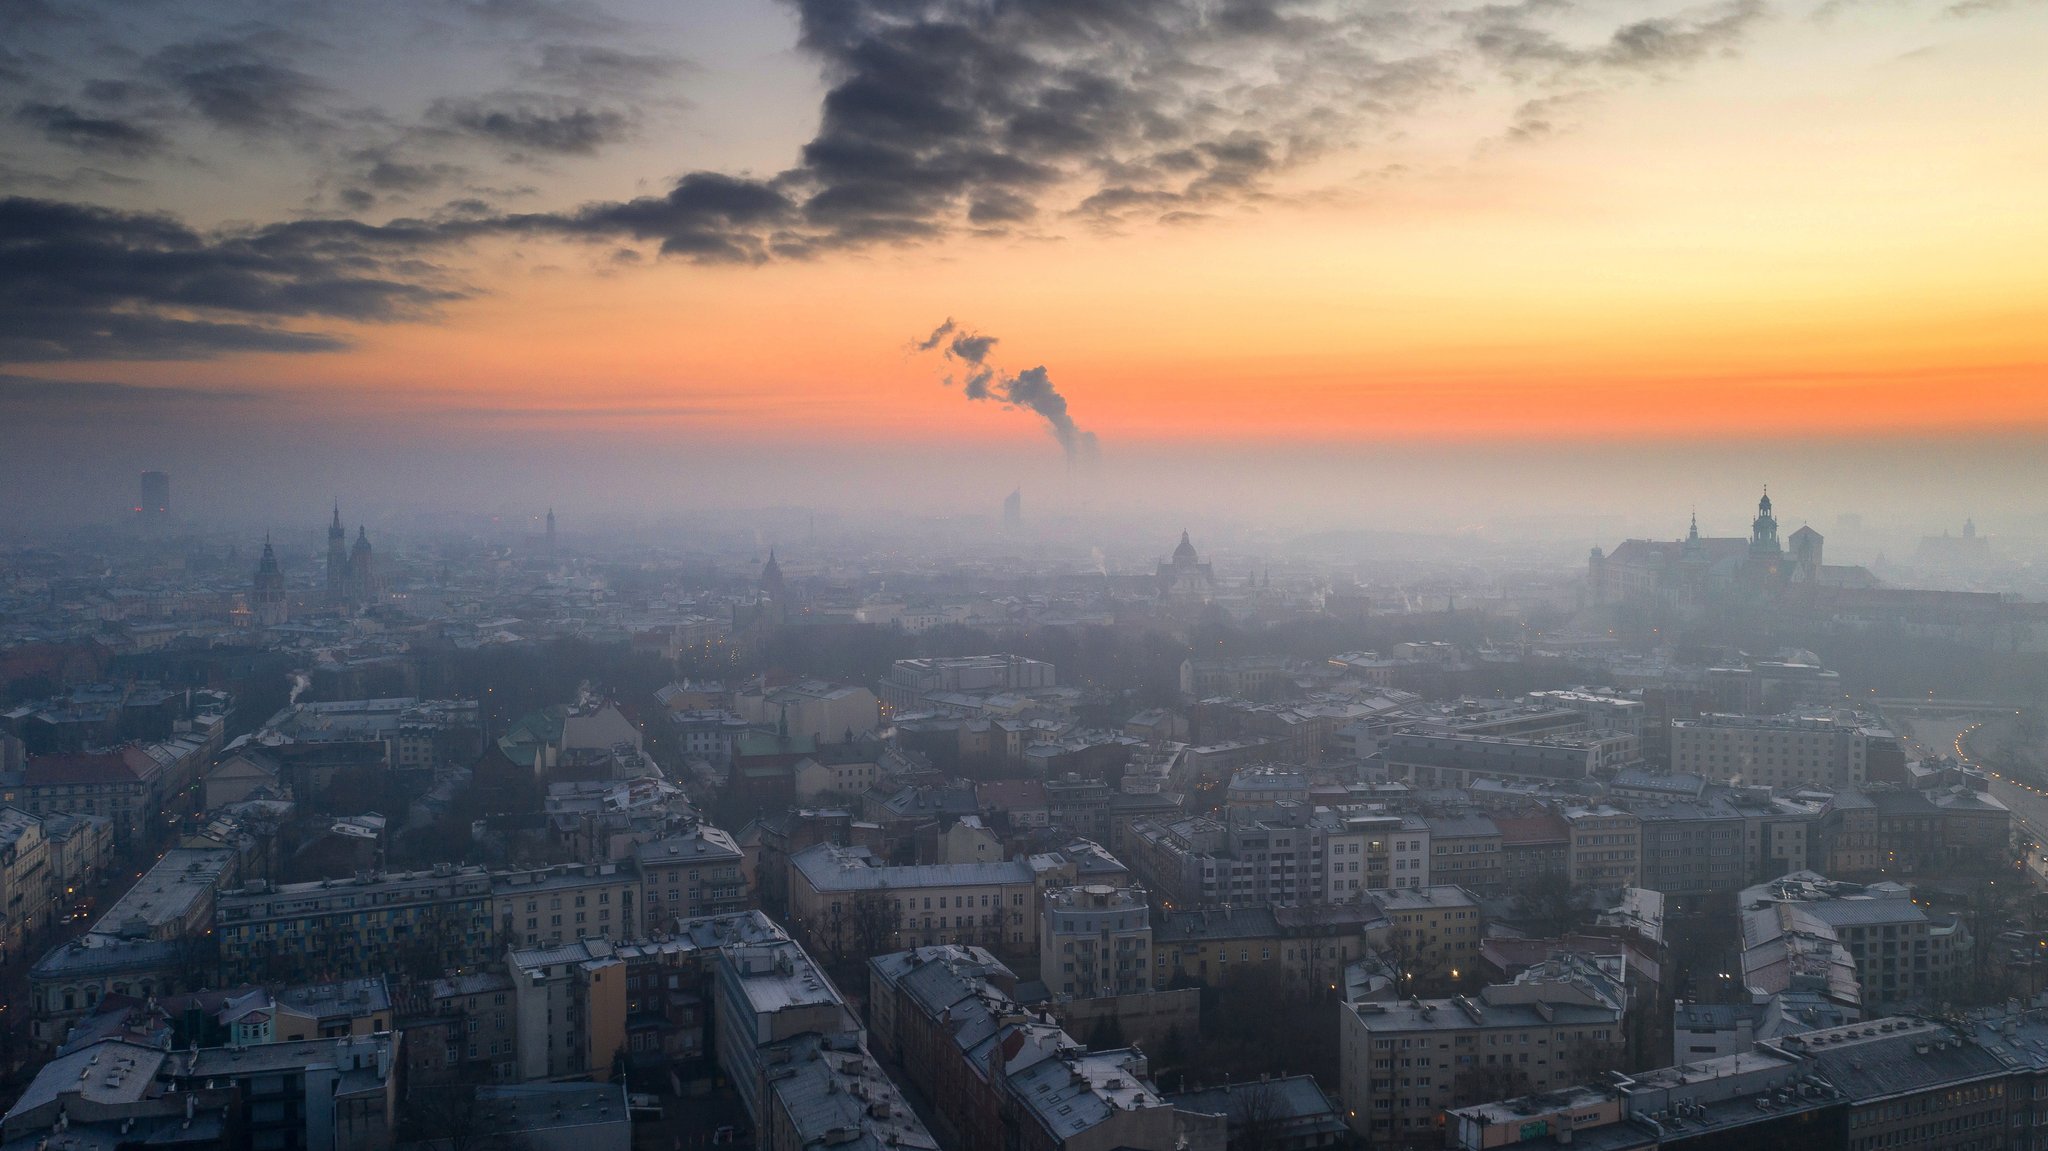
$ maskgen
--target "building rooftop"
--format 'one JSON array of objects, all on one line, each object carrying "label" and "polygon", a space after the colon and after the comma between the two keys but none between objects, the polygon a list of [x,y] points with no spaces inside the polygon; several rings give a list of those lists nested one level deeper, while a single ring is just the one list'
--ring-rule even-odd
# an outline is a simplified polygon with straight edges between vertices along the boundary
[{"label": "building rooftop", "polygon": [[829,844],[818,844],[792,855],[789,861],[816,890],[838,892],[963,886],[1030,885],[1035,877],[1028,864],[1020,860],[996,862],[872,867],[870,855]]},{"label": "building rooftop", "polygon": [[775,1096],[793,1129],[796,1145],[848,1148],[852,1151],[937,1151],[939,1146],[876,1060],[855,1041],[808,1034],[763,1049],[769,1091]]},{"label": "building rooftop", "polygon": [[57,1057],[43,1064],[30,1084],[6,1114],[6,1120],[47,1105],[69,1094],[101,1107],[138,1102],[152,1094],[157,1074],[169,1052],[112,1038]]},{"label": "building rooftop", "polygon": [[844,1006],[845,1001],[837,988],[802,948],[792,941],[785,940],[767,944],[730,947],[722,953],[753,1013],[766,1014],[809,1006]]},{"label": "building rooftop", "polygon": [[630,1123],[625,1083],[562,1082],[475,1086],[476,1110],[469,1115],[480,1133],[540,1132]]},{"label": "building rooftop", "polygon": [[708,825],[700,825],[684,833],[637,845],[634,849],[635,858],[644,866],[694,862],[726,862],[739,860],[742,854],[733,836],[722,829]]},{"label": "building rooftop", "polygon": [[104,913],[94,928],[110,934],[141,935],[188,915],[196,903],[209,897],[224,874],[236,865],[237,853],[229,849],[174,848],[167,850],[154,866]]},{"label": "building rooftop", "polygon": [[1023,1105],[1054,1138],[1064,1142],[1108,1120],[1114,1112],[1169,1106],[1144,1077],[1148,1069],[1143,1054],[1134,1048],[1088,1052],[1064,1052],[1058,1057],[1044,1060],[1009,1077],[1011,1089]]}]

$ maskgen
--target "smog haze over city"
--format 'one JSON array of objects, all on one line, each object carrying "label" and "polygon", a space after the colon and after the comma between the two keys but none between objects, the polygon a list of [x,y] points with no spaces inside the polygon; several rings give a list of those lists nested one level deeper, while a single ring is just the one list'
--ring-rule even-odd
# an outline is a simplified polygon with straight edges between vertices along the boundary
[{"label": "smog haze over city", "polygon": [[2033,0],[0,0],[0,1151],[1229,1151],[2048,1148],[2048,2]]}]

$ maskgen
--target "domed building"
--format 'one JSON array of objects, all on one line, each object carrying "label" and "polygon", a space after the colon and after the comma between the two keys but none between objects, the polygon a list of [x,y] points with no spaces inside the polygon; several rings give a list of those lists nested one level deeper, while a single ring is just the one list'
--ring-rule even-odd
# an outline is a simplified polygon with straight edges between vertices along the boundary
[{"label": "domed building", "polygon": [[1201,561],[1186,529],[1170,560],[1158,565],[1157,576],[1160,598],[1170,604],[1200,604],[1209,602],[1215,594],[1216,586],[1211,563]]}]

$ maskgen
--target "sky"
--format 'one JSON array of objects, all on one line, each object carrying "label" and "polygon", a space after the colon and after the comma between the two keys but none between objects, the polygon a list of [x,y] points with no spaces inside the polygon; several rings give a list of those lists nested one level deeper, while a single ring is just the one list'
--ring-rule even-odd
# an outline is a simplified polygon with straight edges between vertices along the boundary
[{"label": "sky", "polygon": [[1846,511],[2017,523],[2041,513],[2048,413],[2048,135],[2042,134],[2048,6],[2035,0],[1528,0],[1490,5],[1392,0],[733,0],[688,4],[504,0],[368,0],[355,4],[19,0],[0,9],[0,428],[0,510],[21,523],[123,506],[138,470],[171,469],[187,506],[262,520],[342,495],[367,506],[469,501],[661,508],[766,503],[930,512],[990,507],[1019,483],[1053,507],[1204,505],[1402,527],[1474,523],[1561,504],[1650,521],[1769,484],[1819,518]]}]

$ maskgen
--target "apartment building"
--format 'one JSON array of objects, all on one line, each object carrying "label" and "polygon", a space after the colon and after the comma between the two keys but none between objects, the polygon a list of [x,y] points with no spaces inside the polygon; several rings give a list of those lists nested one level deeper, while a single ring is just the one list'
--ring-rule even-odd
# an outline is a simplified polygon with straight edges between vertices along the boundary
[{"label": "apartment building", "polygon": [[1024,861],[882,867],[868,850],[819,843],[789,857],[789,905],[792,929],[834,955],[944,943],[983,945],[1007,954],[1029,954],[1037,951],[1040,916],[1036,872]]},{"label": "apartment building", "polygon": [[1476,1090],[1512,1095],[1561,1089],[1583,1081],[1616,1059],[1622,1045],[1625,992],[1616,980],[1574,956],[1530,970],[1513,983],[1488,987],[1477,996],[1348,1003],[1339,1011],[1341,1091],[1354,1132],[1377,1143],[1414,1139],[1434,1129],[1454,1097]]},{"label": "apartment building", "polygon": [[55,898],[49,848],[41,819],[15,807],[0,807],[0,963],[19,959],[31,941],[53,926]]},{"label": "apartment building", "polygon": [[513,1082],[519,1079],[516,1013],[513,1004],[513,977],[499,970],[443,977],[429,982],[415,1000],[402,1005],[398,1028],[402,1032],[407,1084],[433,1085],[460,1082]]},{"label": "apartment building", "polygon": [[1641,887],[1643,861],[1640,819],[1632,812],[1603,803],[1567,806],[1560,812],[1570,830],[1568,876],[1572,884],[1605,887]]},{"label": "apartment building", "polygon": [[1387,921],[1387,954],[1404,976],[1423,981],[1460,978],[1475,968],[1483,936],[1484,920],[1477,897],[1458,886],[1434,885],[1422,888],[1377,891],[1370,894]]},{"label": "apartment building", "polygon": [[626,967],[604,938],[585,938],[558,945],[510,949],[505,966],[510,975],[518,1078],[529,1081],[581,1078],[607,1080],[627,1044],[627,1006]]},{"label": "apartment building", "polygon": [[610,862],[558,865],[546,868],[504,871],[492,873],[492,899],[502,933],[522,947],[557,947],[584,938],[619,940],[640,934],[641,877],[635,866]]},{"label": "apartment building", "polygon": [[865,1032],[837,988],[798,943],[788,940],[720,949],[716,969],[716,1044],[719,1066],[738,1093],[758,1131],[766,1122],[772,1047],[807,1033],[829,1038],[846,1037],[865,1050]]},{"label": "apartment building", "polygon": [[217,893],[237,880],[240,859],[234,850],[177,848],[166,850],[148,871],[102,914],[91,930],[119,938],[177,941],[199,937],[214,925]]},{"label": "apartment building", "polygon": [[1508,891],[1525,891],[1540,883],[1555,880],[1569,880],[1570,826],[1554,811],[1546,806],[1514,814],[1496,813],[1491,817],[1501,835],[1502,881]]},{"label": "apartment building", "polygon": [[1910,1004],[1935,1005],[1946,1001],[1969,972],[1975,944],[1961,918],[1931,914],[1914,901],[1911,889],[1895,883],[1859,884],[1836,880],[1805,870],[1743,890],[1737,898],[1746,936],[1756,934],[1750,920],[1786,908],[1825,925],[1853,964],[1861,1000],[1867,1011]]},{"label": "apartment building", "polygon": [[1153,990],[1153,934],[1148,896],[1144,889],[1092,884],[1050,889],[1044,893],[1040,934],[1040,977],[1054,995],[1091,999]]},{"label": "apartment building", "polygon": [[1751,856],[1748,816],[1721,793],[1711,792],[1698,799],[1630,800],[1625,804],[1636,817],[1640,829],[1641,885],[1671,895],[1700,895],[1737,890],[1754,877],[1759,863]]},{"label": "apartment building", "polygon": [[1261,905],[1177,910],[1166,913],[1153,934],[1154,989],[1187,980],[1215,987],[1250,966],[1276,969],[1291,983],[1310,986],[1339,982],[1344,966],[1390,940],[1393,916],[1383,911],[1375,892],[1374,897],[1356,904],[1288,908]]},{"label": "apartment building", "polygon": [[740,911],[747,905],[747,888],[742,869],[743,855],[733,836],[719,828],[700,824],[683,833],[635,846],[634,855],[643,888],[644,930],[650,934],[670,931],[676,920]]},{"label": "apartment building", "polygon": [[1640,738],[1620,732],[1564,731],[1535,738],[1438,731],[1396,731],[1379,740],[1390,778],[1429,788],[1463,788],[1482,778],[1513,778],[1554,782],[1585,779],[1599,770],[1618,767],[1641,758]]},{"label": "apartment building", "polygon": [[223,979],[234,984],[297,976],[293,972],[351,979],[399,970],[439,971],[485,964],[495,953],[495,930],[492,914],[492,877],[483,867],[444,865],[428,870],[392,873],[364,872],[349,880],[326,880],[274,885],[260,880],[216,896],[215,923]]},{"label": "apartment building", "polygon": [[1870,777],[1874,756],[1880,778],[1903,768],[1903,752],[1896,736],[1866,717],[1850,714],[1756,716],[1716,714],[1670,723],[1672,770],[1715,780],[1781,789],[1862,787]]},{"label": "apartment building", "polygon": [[1459,886],[1483,894],[1502,891],[1505,881],[1501,830],[1490,817],[1473,812],[1427,813],[1422,820],[1427,824],[1430,855],[1428,875],[1431,884]]}]

